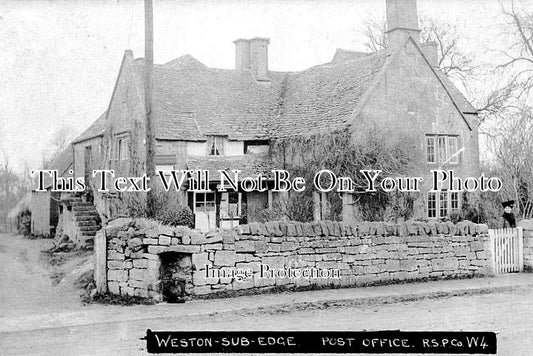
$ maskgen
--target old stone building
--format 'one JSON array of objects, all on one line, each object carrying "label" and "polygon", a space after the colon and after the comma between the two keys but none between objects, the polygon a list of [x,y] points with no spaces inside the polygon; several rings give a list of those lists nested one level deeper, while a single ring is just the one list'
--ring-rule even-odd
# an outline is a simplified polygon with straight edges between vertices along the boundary
[{"label": "old stone building", "polygon": [[[411,174],[428,178],[431,169],[452,169],[457,177],[479,176],[478,129],[477,112],[438,67],[437,45],[433,43],[420,43],[416,0],[387,0],[388,48],[375,53],[366,53],[338,50],[331,62],[297,72],[281,72],[268,70],[268,38],[235,39],[235,69],[211,69],[188,54],[168,63],[154,66],[153,116],[156,124],[156,169],[204,169],[213,172],[212,179],[216,179],[218,169],[240,169],[243,175],[269,174],[271,169],[283,168],[271,155],[273,142],[280,138],[304,137],[331,132],[347,132],[355,136],[362,128],[372,126],[391,133],[390,140],[398,140],[407,135],[412,139],[412,158],[416,164]],[[144,173],[145,152],[143,68],[143,59],[135,59],[131,51],[125,51],[108,109],[98,121],[98,132],[75,143],[75,170],[77,176],[87,175],[88,167],[115,169],[116,175],[130,176]],[[184,191],[181,197],[182,204],[190,206],[195,215],[197,228],[204,230],[237,225],[245,213],[249,221],[257,220],[253,212],[270,206],[283,197],[270,193],[218,192],[208,193],[188,193]],[[459,210],[462,201],[460,193],[443,191],[436,193],[423,191],[415,203],[415,217],[438,219]],[[94,201],[103,201],[103,196],[97,193]],[[97,165],[92,155],[98,153]],[[213,189],[220,183],[214,182]]]}]

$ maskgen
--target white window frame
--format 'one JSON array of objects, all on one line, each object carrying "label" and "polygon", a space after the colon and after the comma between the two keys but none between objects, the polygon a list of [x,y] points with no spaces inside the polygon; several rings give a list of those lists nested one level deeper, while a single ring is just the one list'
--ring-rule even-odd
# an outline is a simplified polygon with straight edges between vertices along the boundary
[{"label": "white window frame", "polygon": [[441,219],[449,216],[454,213],[459,213],[461,208],[462,201],[460,192],[443,190],[442,191],[428,192],[426,210],[427,208],[427,217],[430,219]]},{"label": "white window frame", "polygon": [[[458,152],[459,141],[458,136],[454,135],[433,135],[429,134],[425,136],[426,138],[426,152],[425,150],[426,158],[426,162],[429,164],[445,163],[450,164],[459,164],[459,155],[454,153]],[[455,155],[452,157],[453,153]]]},{"label": "white window frame", "polygon": [[[427,163],[434,164],[436,163],[436,136],[426,136],[426,159]],[[432,152],[430,154],[430,148],[432,148]],[[429,158],[432,157],[432,159]]]},{"label": "white window frame", "polygon": [[[215,192],[194,192],[193,195],[193,202],[194,212],[201,211],[215,211],[216,209],[216,199]],[[213,197],[212,201],[211,199],[207,200],[207,198],[208,194],[213,196]],[[204,205],[198,206],[197,206],[198,202],[199,203]]]},{"label": "white window frame", "polygon": [[[448,143],[447,141],[448,147],[448,153],[447,155],[450,160],[449,161],[450,164],[455,164],[459,163],[458,154],[454,154],[458,152],[458,140],[457,136],[448,136]],[[452,146],[452,142],[454,142],[453,144]]]}]

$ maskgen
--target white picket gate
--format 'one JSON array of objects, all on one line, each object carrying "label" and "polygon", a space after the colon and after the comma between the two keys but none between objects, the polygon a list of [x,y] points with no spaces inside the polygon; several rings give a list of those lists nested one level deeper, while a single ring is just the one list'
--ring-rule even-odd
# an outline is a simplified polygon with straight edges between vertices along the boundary
[{"label": "white picket gate", "polygon": [[523,231],[521,226],[517,228],[489,229],[489,234],[491,241],[492,252],[495,274],[500,274],[514,272],[523,272]]}]

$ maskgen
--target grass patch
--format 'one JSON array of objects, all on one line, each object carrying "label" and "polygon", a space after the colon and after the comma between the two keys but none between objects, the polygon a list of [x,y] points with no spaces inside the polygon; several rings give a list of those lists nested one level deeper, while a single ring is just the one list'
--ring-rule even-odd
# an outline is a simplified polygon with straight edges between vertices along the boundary
[{"label": "grass patch", "polygon": [[93,304],[116,305],[128,306],[133,305],[153,305],[157,303],[154,300],[149,298],[144,298],[136,296],[128,296],[108,294],[109,293],[103,294],[98,293],[92,296],[91,297],[90,293],[82,295],[82,302],[85,304]]}]

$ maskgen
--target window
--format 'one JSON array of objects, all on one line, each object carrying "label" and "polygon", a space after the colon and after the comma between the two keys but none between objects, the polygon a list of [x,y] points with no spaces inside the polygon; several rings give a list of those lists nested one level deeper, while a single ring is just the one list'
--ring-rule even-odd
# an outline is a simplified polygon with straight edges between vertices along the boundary
[{"label": "window", "polygon": [[459,213],[460,207],[460,192],[439,191],[441,192],[429,192],[427,202],[427,210],[428,218],[437,218],[439,219],[447,217],[454,213]]},{"label": "window", "polygon": [[448,163],[455,164],[459,163],[458,142],[458,136],[440,135],[426,135],[426,157],[427,163]]},{"label": "window", "polygon": [[115,153],[115,160],[119,160],[120,161],[124,160],[128,160],[129,156],[129,138],[124,136],[120,137],[116,137]]},{"label": "window", "polygon": [[209,155],[224,155],[224,137],[218,136],[208,136],[207,140],[208,154]]},{"label": "window", "polygon": [[460,201],[459,200],[459,192],[451,192],[450,195],[450,207],[452,212],[454,213],[458,213],[459,211],[459,205]]},{"label": "window", "polygon": [[240,217],[241,213],[241,193],[235,192],[230,192],[221,194],[220,209],[220,217],[227,219],[235,219]]},{"label": "window", "polygon": [[443,163],[446,162],[447,159],[446,138],[445,136],[440,136],[437,138],[438,146],[438,161],[439,163]]},{"label": "window", "polygon": [[450,159],[449,163],[458,163],[458,156],[457,137],[453,136],[449,136],[451,137],[448,137],[448,154]]},{"label": "window", "polygon": [[195,196],[195,211],[214,211],[215,209],[215,194],[216,193],[212,192],[211,193],[207,192],[208,193],[196,193]]},{"label": "window", "polygon": [[437,208],[436,193],[432,192],[428,193],[428,218],[436,218],[437,216]]},{"label": "window", "polygon": [[427,162],[430,163],[436,163],[435,156],[435,136],[428,136],[426,137],[427,153]]},{"label": "window", "polygon": [[270,147],[269,145],[269,141],[267,140],[251,140],[249,141],[245,141],[244,144],[244,153],[246,154],[267,153],[268,153]]},{"label": "window", "polygon": [[440,191],[439,204],[439,215],[440,217],[444,217],[448,215],[448,194],[446,191],[442,191],[441,193]]}]

